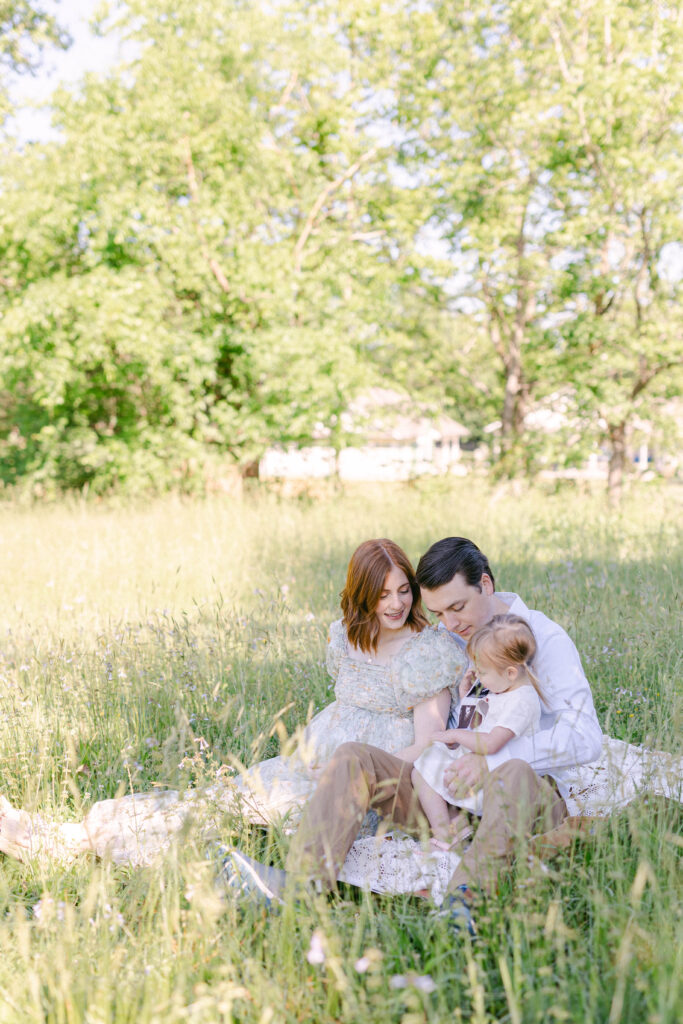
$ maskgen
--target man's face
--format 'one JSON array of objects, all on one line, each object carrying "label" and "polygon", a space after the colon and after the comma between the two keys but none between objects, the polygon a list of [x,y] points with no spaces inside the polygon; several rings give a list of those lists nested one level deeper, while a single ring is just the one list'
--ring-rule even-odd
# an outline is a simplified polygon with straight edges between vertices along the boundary
[{"label": "man's face", "polygon": [[449,582],[432,590],[421,588],[422,598],[428,610],[433,613],[448,630],[457,634],[466,640],[481,626],[490,620],[495,613],[494,587],[488,574],[482,574],[480,588],[468,584],[463,575],[457,573]]}]

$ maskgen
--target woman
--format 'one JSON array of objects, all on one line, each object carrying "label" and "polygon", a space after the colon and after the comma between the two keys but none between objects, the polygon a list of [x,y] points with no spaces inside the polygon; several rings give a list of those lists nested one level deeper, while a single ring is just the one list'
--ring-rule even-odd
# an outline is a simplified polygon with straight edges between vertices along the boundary
[{"label": "woman", "polygon": [[353,740],[371,744],[412,762],[448,717],[451,700],[468,662],[462,648],[450,633],[429,626],[422,609],[419,587],[408,558],[399,546],[387,539],[367,540],[356,549],[349,563],[345,587],[341,593],[342,619],[331,624],[327,652],[327,667],[335,686],[335,701],[316,716],[305,729],[293,754],[265,761],[246,772],[238,782],[248,819],[262,822],[287,813],[289,827],[313,789],[319,770],[342,743]]},{"label": "woman", "polygon": [[289,826],[314,787],[316,773],[341,743],[351,740],[371,743],[412,762],[435,731],[445,728],[451,700],[468,663],[461,646],[449,633],[429,626],[422,610],[419,590],[411,564],[401,548],[388,539],[365,541],[352,555],[341,599],[343,618],[331,625],[327,653],[327,667],[334,681],[336,700],[308,723],[294,752],[265,761],[242,774],[236,786],[216,786],[206,793],[160,791],[97,802],[81,824],[52,823],[13,808],[0,797],[0,850],[24,860],[40,852],[66,860],[87,850],[118,862],[139,863],[149,861],[177,834],[192,823],[205,831],[216,813],[239,810],[251,821],[261,823],[287,814]]}]

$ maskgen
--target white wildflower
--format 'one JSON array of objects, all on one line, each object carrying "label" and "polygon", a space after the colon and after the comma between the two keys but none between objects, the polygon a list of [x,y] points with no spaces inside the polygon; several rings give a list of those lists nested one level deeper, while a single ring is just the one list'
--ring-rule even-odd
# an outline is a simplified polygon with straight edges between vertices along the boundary
[{"label": "white wildflower", "polygon": [[425,975],[423,976],[417,976],[412,979],[412,985],[417,989],[425,993],[431,993],[435,991],[437,986],[433,979],[430,975]]},{"label": "white wildflower", "polygon": [[312,934],[309,949],[306,955],[307,961],[313,965],[321,965],[325,963],[326,956],[324,946],[324,934],[320,929],[316,929]]},{"label": "white wildflower", "polygon": [[47,921],[54,916],[60,922],[64,921],[65,915],[65,901],[60,901],[56,902],[51,896],[45,896],[36,902],[33,908],[33,916],[38,922],[43,921]]}]

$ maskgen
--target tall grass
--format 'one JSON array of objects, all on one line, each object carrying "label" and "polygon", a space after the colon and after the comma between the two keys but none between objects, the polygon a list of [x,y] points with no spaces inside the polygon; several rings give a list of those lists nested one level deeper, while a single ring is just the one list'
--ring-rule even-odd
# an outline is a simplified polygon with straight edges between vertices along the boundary
[{"label": "tall grass", "polygon": [[[681,735],[680,494],[676,489],[637,492],[616,516],[588,493],[497,490],[458,481],[294,501],[256,493],[242,502],[165,500],[145,506],[0,508],[0,578],[4,600],[0,620],[0,789],[13,801],[68,820],[99,798],[161,784],[180,788],[214,776],[234,756],[247,763],[277,752],[282,726],[289,731],[332,698],[323,663],[327,624],[338,615],[338,594],[352,548],[369,536],[391,536],[415,558],[435,539],[448,534],[471,535],[490,556],[500,589],[516,590],[567,628],[582,652],[603,726],[614,736],[677,753]],[[401,1021],[545,1022],[555,1020],[664,1024],[680,1019],[681,933],[680,902],[681,812],[678,804],[643,796],[586,842],[563,854],[543,870],[521,863],[498,895],[479,909],[479,944],[455,940],[418,899],[377,897],[348,890],[338,902],[320,898],[271,918],[219,898],[213,886],[215,868],[199,838],[190,834],[152,869],[119,868],[84,857],[72,866],[0,862],[0,1022],[192,1022]],[[276,830],[267,834],[226,819],[224,837],[281,863],[287,840]],[[313,934],[325,962],[307,960]]]}]

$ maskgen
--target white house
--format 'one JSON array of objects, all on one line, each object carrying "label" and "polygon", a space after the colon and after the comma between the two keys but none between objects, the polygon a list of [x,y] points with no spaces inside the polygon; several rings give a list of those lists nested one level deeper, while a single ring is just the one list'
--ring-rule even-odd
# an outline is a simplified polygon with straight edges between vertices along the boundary
[{"label": "white house", "polygon": [[367,390],[352,401],[342,415],[340,424],[345,435],[358,438],[357,444],[342,448],[338,453],[327,442],[331,434],[331,427],[321,424],[318,433],[320,442],[303,448],[278,446],[267,450],[259,464],[259,478],[264,479],[307,479],[338,475],[340,479],[348,481],[400,481],[423,475],[463,474],[467,471],[460,462],[460,441],[469,431],[448,416],[432,413],[416,404],[409,396],[390,389],[376,387]]}]

